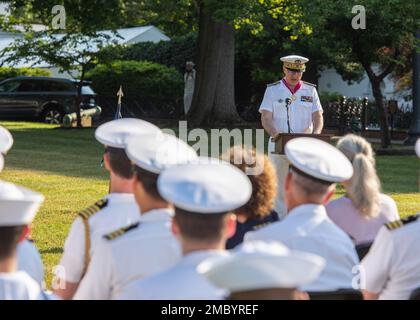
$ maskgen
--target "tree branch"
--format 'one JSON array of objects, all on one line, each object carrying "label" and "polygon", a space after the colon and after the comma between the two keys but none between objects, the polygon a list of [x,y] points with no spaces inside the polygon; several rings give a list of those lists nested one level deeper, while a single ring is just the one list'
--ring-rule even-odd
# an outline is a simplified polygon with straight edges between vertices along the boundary
[{"label": "tree branch", "polygon": [[381,81],[388,75],[393,71],[396,65],[395,61],[398,57],[400,52],[398,48],[396,48],[394,53],[393,58],[394,61],[391,60],[391,61],[382,73],[379,75],[378,76],[379,81]]}]

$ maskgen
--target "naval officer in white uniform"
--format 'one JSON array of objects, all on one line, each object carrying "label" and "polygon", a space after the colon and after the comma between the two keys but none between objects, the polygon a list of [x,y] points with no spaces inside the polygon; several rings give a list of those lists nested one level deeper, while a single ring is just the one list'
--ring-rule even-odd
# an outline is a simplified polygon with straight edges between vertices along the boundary
[{"label": "naval officer in white uniform", "polygon": [[235,217],[231,212],[248,202],[252,192],[252,186],[248,178],[242,171],[230,164],[222,161],[218,163],[208,159],[201,159],[202,163],[192,164],[172,167],[162,173],[158,182],[159,191],[165,199],[175,205],[175,214],[172,227],[173,232],[181,244],[183,257],[175,266],[154,276],[135,282],[125,288],[118,299],[185,300],[220,299],[224,298],[224,292],[210,284],[196,269],[199,263],[209,258],[218,259],[227,255],[225,248],[226,240],[234,234],[236,223]]},{"label": "naval officer in white uniform", "polygon": [[[125,118],[108,122],[99,126],[95,132],[95,138],[105,146],[104,159],[105,169],[110,173],[110,190],[109,194],[87,208],[78,212],[77,217],[73,223],[65,242],[63,254],[60,263],[61,268],[57,269],[55,285],[55,293],[63,299],[71,299],[76,291],[79,284],[86,272],[95,248],[95,242],[106,234],[118,229],[137,222],[140,218],[140,212],[135,200],[133,189],[134,177],[131,162],[128,158],[124,149],[130,137],[148,134],[160,134],[160,129],[152,124],[143,120],[131,118]],[[142,139],[138,137],[138,142],[142,144]]]},{"label": "naval officer in white uniform", "polygon": [[263,127],[270,136],[268,147],[268,154],[276,166],[278,179],[278,194],[275,208],[280,218],[284,218],[287,212],[284,202],[284,195],[283,190],[284,180],[287,173],[287,160],[284,155],[278,155],[272,154],[275,145],[273,140],[281,133],[298,133],[321,134],[323,127],[323,111],[315,85],[309,83],[301,80],[303,74],[305,70],[305,64],[309,61],[307,58],[295,55],[291,55],[282,58],[284,78],[277,82],[268,85],[262,102],[259,110],[261,114],[261,119]]},{"label": "naval officer in white uniform", "polygon": [[353,173],[353,168],[350,162],[344,154],[330,144],[314,138],[301,137],[289,141],[285,147],[285,153],[290,163],[290,168],[285,181],[285,202],[289,211],[287,217],[282,221],[273,223],[256,231],[247,233],[245,237],[245,242],[254,240],[269,241],[280,241],[290,249],[312,253],[324,257],[326,264],[325,268],[317,280],[302,287],[306,291],[332,291],[340,289],[348,289],[353,287],[353,269],[360,263],[354,245],[349,236],[331,221],[328,217],[324,206],[334,194],[335,183],[349,180]]},{"label": "naval officer in white uniform", "polygon": [[43,300],[48,298],[40,286],[29,274],[24,271],[19,270],[17,249],[19,240],[25,236],[25,231],[27,227],[33,220],[39,207],[45,199],[42,195],[25,188],[6,182],[0,181],[0,300]]},{"label": "naval officer in white uniform", "polygon": [[[420,222],[419,213],[400,220],[390,222],[383,226],[376,237],[374,242],[368,253],[362,261],[361,266],[362,285],[364,290],[364,299],[394,300],[408,300],[415,289],[420,288]],[[420,138],[416,144],[415,150],[418,157],[420,157]]]},{"label": "naval officer in white uniform", "polygon": [[[38,250],[34,244],[30,239],[29,241],[30,231],[29,226],[27,226],[25,231],[25,235],[18,244],[17,249],[18,269],[24,271],[36,281],[42,288],[44,285],[44,267]],[[0,154],[4,156],[6,155],[13,145],[14,141],[12,136],[10,132],[4,127],[0,126]],[[3,158],[2,156],[1,161],[0,172],[3,168]]]},{"label": "naval officer in white uniform", "polygon": [[104,236],[97,245],[87,272],[80,284],[74,299],[89,300],[102,300],[115,299],[126,285],[134,280],[146,277],[172,266],[180,259],[181,255],[179,244],[171,232],[171,221],[173,214],[173,206],[163,198],[157,188],[157,181],[160,174],[164,169],[177,164],[188,163],[197,159],[197,155],[194,149],[184,142],[173,136],[163,133],[159,135],[149,135],[134,137],[128,141],[126,149],[127,155],[134,165],[134,194],[141,213],[139,222],[116,230]]}]

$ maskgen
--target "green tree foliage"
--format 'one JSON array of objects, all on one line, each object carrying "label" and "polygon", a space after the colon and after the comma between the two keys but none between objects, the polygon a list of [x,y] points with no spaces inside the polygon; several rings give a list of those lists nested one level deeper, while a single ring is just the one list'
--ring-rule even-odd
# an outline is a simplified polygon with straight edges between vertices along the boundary
[{"label": "green tree foliage", "polygon": [[[310,44],[313,48],[318,48],[319,52],[327,59],[329,65],[334,67],[342,74],[344,79],[350,79],[359,74],[362,68],[367,74],[371,83],[383,132],[382,145],[386,148],[390,143],[389,127],[381,85],[384,79],[400,67],[404,68],[409,63],[406,47],[414,48],[414,40],[412,36],[416,29],[420,27],[420,6],[417,0],[391,0],[387,1],[373,0],[354,1],[342,0],[300,0],[300,4],[305,15],[305,20],[312,26],[313,32]],[[352,24],[357,13],[351,13],[354,5],[363,5],[366,15],[366,29],[354,28]]]}]

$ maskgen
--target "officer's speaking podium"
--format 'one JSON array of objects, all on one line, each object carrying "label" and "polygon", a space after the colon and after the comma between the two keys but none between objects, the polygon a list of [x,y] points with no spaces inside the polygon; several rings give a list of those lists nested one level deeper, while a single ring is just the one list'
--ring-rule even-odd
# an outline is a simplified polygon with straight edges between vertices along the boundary
[{"label": "officer's speaking podium", "polygon": [[283,133],[285,134],[280,134],[271,142],[274,142],[274,149],[269,156],[269,157],[276,169],[278,189],[277,187],[277,196],[275,202],[275,210],[278,214],[280,219],[283,219],[287,214],[287,209],[284,202],[284,184],[289,168],[289,162],[287,158],[284,154],[285,144],[286,146],[287,142],[295,138],[302,137],[309,137],[319,139],[330,143],[332,139],[333,135],[327,134],[291,134]]},{"label": "officer's speaking podium", "polygon": [[295,138],[304,137],[308,137],[317,139],[330,143],[333,137],[333,135],[329,134],[294,134],[282,133],[277,136],[274,140],[275,145],[274,152],[272,153],[277,154],[284,155],[284,151],[286,143],[289,141]]}]

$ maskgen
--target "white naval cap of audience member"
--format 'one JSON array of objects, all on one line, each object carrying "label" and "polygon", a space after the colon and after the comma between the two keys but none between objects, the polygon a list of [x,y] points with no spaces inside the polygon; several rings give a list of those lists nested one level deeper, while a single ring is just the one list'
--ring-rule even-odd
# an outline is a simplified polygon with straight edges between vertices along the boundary
[{"label": "white naval cap of audience member", "polygon": [[0,153],[3,154],[7,154],[7,153],[11,148],[13,144],[14,141],[12,136],[10,132],[5,128],[2,126],[0,126]]},{"label": "white naval cap of audience member", "polygon": [[185,142],[172,135],[161,132],[147,135],[137,136],[129,138],[127,144],[125,151],[129,159],[133,162],[135,166],[152,173],[159,174],[164,170],[174,165],[190,163],[197,160],[198,157],[196,151]]},{"label": "white naval cap of audience member", "polygon": [[0,226],[20,226],[29,225],[33,220],[40,206],[44,200],[44,196],[41,194],[20,186],[8,182],[0,181]]},{"label": "white naval cap of audience member", "polygon": [[416,142],[415,146],[415,150],[417,157],[419,157],[420,159],[420,140],[419,138]]},{"label": "white naval cap of audience member", "polygon": [[11,148],[13,144],[14,141],[12,136],[8,130],[2,126],[0,126],[0,172],[3,170],[4,166],[4,157]]},{"label": "white naval cap of audience member", "polygon": [[158,180],[158,188],[162,197],[176,207],[183,210],[199,214],[214,214],[230,212],[240,207],[248,202],[252,193],[252,186],[248,177],[239,169],[227,162],[212,158],[201,158],[193,163],[175,166],[163,171]]},{"label": "white naval cap of audience member", "polygon": [[[143,120],[132,118],[124,118],[110,121],[103,124],[98,127],[95,132],[95,137],[98,141],[104,145],[109,147],[118,148],[122,149],[126,147],[127,142],[129,138],[136,136],[144,135],[157,134],[161,132],[159,128],[151,123]],[[143,138],[139,137],[137,138],[140,140]]]},{"label": "white naval cap of audience member", "polygon": [[208,259],[201,263],[197,268],[198,272],[214,285],[221,288],[225,288],[232,293],[236,292],[276,288],[282,288],[293,289],[309,283],[316,280],[325,266],[325,261],[322,257],[309,253],[292,250],[278,242],[272,241],[268,242],[258,241],[246,242],[234,253],[228,256]]},{"label": "white naval cap of audience member", "polygon": [[299,174],[307,175],[318,180],[329,183],[333,183],[342,182],[350,179],[353,174],[353,168],[351,163],[345,155],[335,147],[328,143],[318,139],[306,137],[292,139],[285,145],[285,153],[291,165],[292,169]]}]

